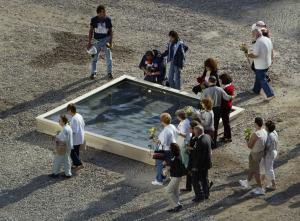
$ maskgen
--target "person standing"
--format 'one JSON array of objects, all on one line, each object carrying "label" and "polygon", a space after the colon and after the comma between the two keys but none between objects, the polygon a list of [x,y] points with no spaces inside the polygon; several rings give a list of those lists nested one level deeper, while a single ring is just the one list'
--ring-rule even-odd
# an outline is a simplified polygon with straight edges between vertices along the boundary
[{"label": "person standing", "polygon": [[160,56],[165,57],[167,56],[167,60],[170,64],[168,78],[169,86],[176,89],[180,90],[181,88],[181,71],[184,66],[185,58],[185,53],[187,52],[188,48],[180,39],[177,32],[173,30],[169,32],[169,35],[170,41],[167,46],[167,50]]},{"label": "person standing", "polygon": [[225,100],[230,101],[231,99],[232,101],[235,96],[236,95],[229,95],[220,87],[216,86],[216,82],[217,82],[216,78],[214,76],[210,76],[209,79],[209,87],[204,90],[202,95],[201,98],[209,98],[211,99],[213,103],[214,123],[214,136],[213,138],[214,148],[217,147],[217,139],[219,122],[221,117],[221,111],[220,113],[221,108],[221,104],[222,98]]},{"label": "person standing", "polygon": [[274,122],[270,120],[268,120],[265,124],[266,129],[268,133],[268,137],[266,143],[265,151],[263,159],[262,159],[260,168],[261,168],[260,172],[262,180],[262,183],[267,177],[267,181],[271,181],[272,185],[273,186],[267,186],[267,188],[272,190],[276,190],[276,186],[274,168],[273,170],[274,161],[276,158],[278,154],[278,135],[275,129],[276,127]]},{"label": "person standing", "polygon": [[71,157],[73,164],[76,170],[84,168],[82,163],[80,159],[80,146],[85,143],[84,138],[84,131],[85,123],[83,117],[78,113],[77,112],[75,104],[69,104],[67,107],[67,111],[72,117],[70,123],[73,133],[73,148],[71,151]]},{"label": "person standing", "polygon": [[[230,121],[230,115],[232,107],[232,101],[230,100],[228,101],[222,98],[221,104],[220,115],[223,123],[224,129],[224,137],[223,137],[220,139],[224,142],[232,142],[231,132]],[[224,91],[229,95],[232,96],[234,95],[234,89],[235,91],[234,85],[233,85],[231,76],[225,73],[220,76],[220,79],[223,86]]]},{"label": "person standing", "polygon": [[273,90],[269,84],[267,77],[266,78],[268,70],[272,63],[273,55],[273,45],[271,40],[267,37],[263,36],[262,32],[259,27],[255,27],[252,31],[252,35],[254,39],[255,37],[255,42],[252,48],[253,49],[248,52],[250,53],[245,53],[246,57],[249,58],[253,59],[254,63],[255,75],[255,81],[253,89],[254,94],[259,94],[261,89],[263,89],[266,95],[268,100],[269,100],[275,97]]},{"label": "person standing", "polygon": [[204,133],[210,135],[211,139],[215,138],[214,137],[214,114],[212,110],[212,100],[209,98],[204,98],[201,100],[201,104],[204,109],[205,110],[200,111],[199,116],[199,117],[201,124],[204,128]]},{"label": "person standing", "polygon": [[263,119],[260,117],[256,117],[254,121],[256,130],[251,136],[249,140],[247,143],[248,148],[251,149],[249,157],[249,169],[248,176],[247,180],[239,180],[240,185],[245,188],[250,188],[249,183],[252,179],[254,177],[258,186],[258,187],[252,190],[252,192],[256,195],[264,195],[265,191],[262,185],[260,175],[260,163],[264,155],[265,147],[268,135],[266,130],[263,127]]},{"label": "person standing", "polygon": [[182,110],[177,110],[175,114],[177,118],[180,122],[177,128],[178,130],[177,143],[180,149],[180,153],[181,159],[187,169],[189,158],[187,147],[187,145],[190,139],[190,133],[189,129],[190,125],[190,122],[188,118],[186,118],[186,113]]},{"label": "person standing", "polygon": [[[113,78],[112,73],[112,56],[111,52],[112,44],[113,37],[112,24],[111,18],[106,15],[106,10],[104,6],[103,5],[99,5],[96,10],[97,14],[97,16],[96,16],[91,19],[88,40],[88,44],[87,48],[88,50],[93,46],[97,49],[97,53],[93,56],[91,64],[91,79],[95,79],[97,72],[97,64],[99,57],[99,55],[100,51],[104,51],[106,59],[107,73],[108,79],[112,79]],[[92,38],[94,38],[95,43],[93,45],[92,42]]]},{"label": "person standing", "polygon": [[[172,124],[171,123],[172,118],[171,118],[170,114],[166,113],[162,113],[160,116],[160,121],[163,128],[158,137],[158,150],[163,150],[165,158],[164,161],[168,162],[171,158],[171,154],[170,147],[171,143],[176,143],[177,135],[177,128]],[[163,160],[160,160],[156,159],[156,177],[154,181],[152,181],[152,185],[163,185],[163,181],[165,177],[163,174],[163,169],[164,165],[163,164]]]},{"label": "person standing", "polygon": [[70,153],[73,148],[73,136],[71,127],[69,126],[67,117],[65,115],[61,115],[59,120],[59,124],[62,128],[62,129],[55,138],[56,140],[55,157],[54,157],[52,174],[48,176],[52,178],[58,178],[59,176],[60,168],[62,163],[64,163],[64,176],[65,178],[69,178],[72,176],[71,169],[70,157]]},{"label": "person standing", "polygon": [[190,192],[192,189],[192,177],[191,173],[192,167],[192,157],[195,144],[198,138],[198,137],[195,136],[194,131],[194,127],[200,124],[198,122],[194,120],[190,122],[190,126],[189,129],[191,136],[189,143],[187,147],[189,155],[189,159],[188,163],[186,179],[186,187],[180,190],[182,192]]},{"label": "person standing", "polygon": [[192,179],[193,187],[195,194],[195,198],[192,200],[195,202],[200,202],[204,200],[209,198],[209,189],[208,170],[212,167],[211,154],[211,139],[209,135],[205,134],[204,133],[204,129],[201,125],[197,125],[194,129],[195,136],[198,137],[198,138],[194,147],[194,149],[192,159]]},{"label": "person standing", "polygon": [[178,212],[182,207],[182,206],[179,200],[179,187],[182,177],[185,173],[186,168],[185,167],[182,162],[180,155],[180,151],[179,147],[176,143],[172,143],[170,146],[172,157],[170,161],[165,163],[170,171],[170,175],[171,179],[169,183],[166,188],[166,194],[170,204],[171,208],[166,211],[168,212]]}]

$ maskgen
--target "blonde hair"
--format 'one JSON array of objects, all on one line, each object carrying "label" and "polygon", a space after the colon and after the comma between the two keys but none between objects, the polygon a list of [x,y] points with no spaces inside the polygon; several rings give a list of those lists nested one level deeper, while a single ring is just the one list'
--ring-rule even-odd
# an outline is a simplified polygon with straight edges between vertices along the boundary
[{"label": "blonde hair", "polygon": [[160,121],[166,124],[170,124],[172,119],[170,114],[168,113],[162,113],[160,116]]},{"label": "blonde hair", "polygon": [[211,98],[205,98],[203,99],[202,99],[201,103],[203,104],[205,109],[210,110],[208,111],[212,110],[212,106],[213,106]]}]

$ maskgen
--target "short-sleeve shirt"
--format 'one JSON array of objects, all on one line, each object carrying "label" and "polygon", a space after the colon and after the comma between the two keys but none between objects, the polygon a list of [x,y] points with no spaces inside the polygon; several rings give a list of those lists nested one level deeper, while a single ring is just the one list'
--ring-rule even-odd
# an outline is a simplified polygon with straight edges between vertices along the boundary
[{"label": "short-sleeve shirt", "polygon": [[96,16],[92,18],[91,21],[90,25],[94,28],[94,38],[98,40],[104,38],[106,38],[108,35],[109,29],[113,28],[112,27],[112,25],[111,18],[109,17],[101,18],[97,16]]},{"label": "short-sleeve shirt", "polygon": [[159,149],[170,150],[170,147],[171,143],[176,143],[177,137],[177,129],[174,125],[170,124],[165,127],[164,128],[159,135],[158,138],[161,144],[160,143]]},{"label": "short-sleeve shirt", "polygon": [[268,37],[262,36],[258,38],[253,46],[253,47],[251,52],[258,57],[253,59],[254,61],[254,65],[255,69],[262,70],[266,69],[270,67],[272,62],[272,53],[273,47],[272,42]]}]

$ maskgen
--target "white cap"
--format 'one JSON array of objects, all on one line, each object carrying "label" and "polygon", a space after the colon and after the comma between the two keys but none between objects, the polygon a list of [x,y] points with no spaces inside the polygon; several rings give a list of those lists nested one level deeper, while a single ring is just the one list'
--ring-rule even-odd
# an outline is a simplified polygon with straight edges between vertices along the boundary
[{"label": "white cap", "polygon": [[256,22],[256,26],[261,27],[266,27],[266,26],[265,22],[261,21],[257,21],[259,22]]}]

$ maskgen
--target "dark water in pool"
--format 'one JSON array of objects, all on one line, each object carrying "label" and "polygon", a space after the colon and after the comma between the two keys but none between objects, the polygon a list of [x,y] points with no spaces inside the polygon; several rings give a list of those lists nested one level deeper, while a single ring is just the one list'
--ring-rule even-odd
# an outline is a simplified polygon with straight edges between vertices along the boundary
[{"label": "dark water in pool", "polygon": [[[162,112],[166,112],[170,113],[173,119],[173,123],[177,124],[177,122],[174,115],[176,110],[188,106],[198,107],[199,103],[197,99],[190,98],[165,91],[161,89],[154,88],[131,81],[125,80],[108,88],[81,101],[76,104],[78,113],[82,114],[86,123],[86,130],[91,132],[143,147],[147,148],[148,144],[148,129],[152,127],[156,127],[161,130],[159,119],[159,117]],[[61,111],[50,116],[47,118],[58,122],[59,115],[67,113],[65,111]]]}]

